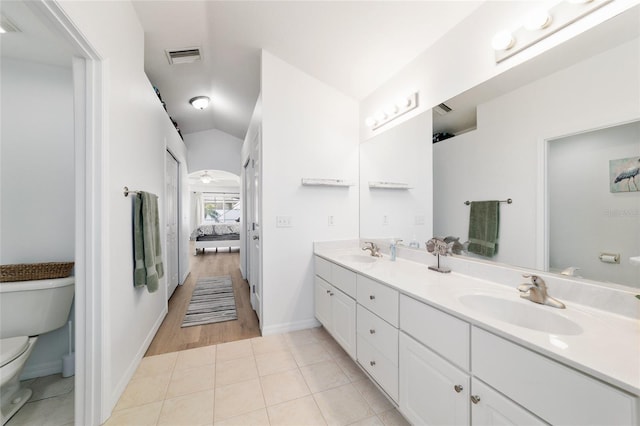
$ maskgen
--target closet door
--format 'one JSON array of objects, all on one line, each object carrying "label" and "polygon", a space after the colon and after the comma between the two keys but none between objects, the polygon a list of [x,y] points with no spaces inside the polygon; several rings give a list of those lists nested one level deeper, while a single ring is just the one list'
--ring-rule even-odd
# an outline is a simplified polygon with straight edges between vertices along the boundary
[{"label": "closet door", "polygon": [[168,150],[166,153],[166,192],[165,196],[166,220],[166,268],[167,298],[170,298],[179,283],[179,260],[178,237],[179,209],[179,190],[178,181],[179,177],[178,173],[179,169],[179,165],[177,161]]}]

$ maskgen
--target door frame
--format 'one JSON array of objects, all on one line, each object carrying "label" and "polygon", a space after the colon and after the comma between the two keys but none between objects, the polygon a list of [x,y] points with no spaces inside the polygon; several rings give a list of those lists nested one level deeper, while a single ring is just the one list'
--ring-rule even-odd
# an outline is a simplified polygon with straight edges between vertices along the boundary
[{"label": "door frame", "polygon": [[[170,295],[169,290],[169,277],[167,273],[167,300],[170,298],[173,292],[181,284],[180,263],[180,257],[181,253],[180,246],[180,239],[181,235],[180,230],[180,219],[182,214],[181,191],[181,163],[173,152],[166,146],[166,154],[170,155],[176,164],[176,197],[175,201],[176,205],[176,216],[177,221],[175,251],[176,249],[177,262],[176,266],[177,270],[177,283]],[[165,158],[165,183],[164,187],[166,192],[166,180],[167,176],[166,161],[166,156]],[[168,257],[169,249],[167,244],[166,254],[167,252],[166,264],[169,265],[169,261]],[[165,194],[165,200],[168,200],[168,194]],[[166,221],[168,223],[168,216]]]},{"label": "door frame", "polygon": [[108,219],[104,213],[107,202],[102,195],[106,193],[105,162],[107,155],[105,122],[108,109],[106,101],[105,84],[108,67],[106,62],[86,39],[59,4],[54,1],[40,0],[27,3],[29,7],[67,41],[74,51],[72,65],[74,94],[75,214],[75,329],[76,373],[74,379],[74,415],[76,424],[101,424],[105,419],[105,409],[109,403],[109,395],[105,390],[109,375],[109,363],[103,358],[101,349],[109,333],[103,326],[104,306],[108,306],[108,293],[102,283],[104,273],[102,258],[108,247],[108,235],[103,235],[104,223]]}]

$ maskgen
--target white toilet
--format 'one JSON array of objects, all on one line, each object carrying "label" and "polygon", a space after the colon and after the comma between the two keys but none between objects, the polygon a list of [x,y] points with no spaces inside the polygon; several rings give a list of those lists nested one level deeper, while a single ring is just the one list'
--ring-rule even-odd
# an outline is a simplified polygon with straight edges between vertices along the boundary
[{"label": "white toilet", "polygon": [[20,375],[34,347],[39,335],[58,329],[66,324],[74,296],[74,277],[54,279],[0,283],[0,399],[1,417],[3,425],[25,404],[32,394],[31,389],[20,387]]}]

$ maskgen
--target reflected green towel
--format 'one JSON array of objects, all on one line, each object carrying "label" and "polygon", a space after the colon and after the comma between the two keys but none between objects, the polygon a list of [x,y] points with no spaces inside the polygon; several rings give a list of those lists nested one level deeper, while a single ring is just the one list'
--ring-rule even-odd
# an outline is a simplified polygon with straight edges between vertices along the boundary
[{"label": "reflected green towel", "polygon": [[498,247],[499,221],[499,200],[491,201],[471,202],[470,208],[469,231],[469,242],[468,251],[486,257],[493,257],[497,253]]},{"label": "reflected green towel", "polygon": [[150,293],[157,291],[159,279],[163,277],[164,273],[162,258],[161,243],[159,227],[158,200],[156,195],[146,192],[141,191],[135,196],[134,203],[133,232],[135,265],[134,270],[134,287],[140,287],[146,285],[147,289]]}]

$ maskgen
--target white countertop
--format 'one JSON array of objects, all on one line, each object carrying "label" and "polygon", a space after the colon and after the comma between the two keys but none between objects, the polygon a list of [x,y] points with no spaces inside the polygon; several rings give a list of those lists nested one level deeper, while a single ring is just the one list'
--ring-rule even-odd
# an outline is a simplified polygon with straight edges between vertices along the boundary
[{"label": "white countertop", "polygon": [[[384,283],[406,295],[435,307],[477,326],[616,386],[635,395],[640,395],[640,321],[594,308],[564,301],[567,309],[559,309],[534,303],[519,297],[517,286],[522,282],[517,282],[510,287],[456,273],[443,274],[428,270],[427,265],[398,258],[394,263],[386,256],[371,263],[352,262],[344,255],[363,254],[359,249],[333,249],[316,247],[315,254],[363,275]],[[578,324],[582,329],[581,333],[573,335],[556,335],[510,324],[466,306],[457,298],[466,294],[486,294],[533,306],[541,310],[550,310]]]}]

